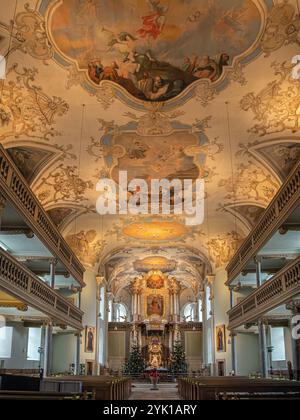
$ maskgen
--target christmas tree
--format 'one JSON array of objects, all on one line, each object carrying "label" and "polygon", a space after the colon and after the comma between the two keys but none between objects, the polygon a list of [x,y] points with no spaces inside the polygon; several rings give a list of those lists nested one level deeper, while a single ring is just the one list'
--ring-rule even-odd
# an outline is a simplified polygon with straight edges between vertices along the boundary
[{"label": "christmas tree", "polygon": [[185,374],[187,373],[187,367],[186,358],[185,354],[184,349],[180,341],[174,343],[173,349],[171,357],[171,370],[172,374],[176,375]]},{"label": "christmas tree", "polygon": [[124,366],[123,369],[123,374],[128,375],[139,374],[144,372],[145,370],[145,363],[139,348],[138,346],[134,345],[131,350],[131,352],[128,360]]}]

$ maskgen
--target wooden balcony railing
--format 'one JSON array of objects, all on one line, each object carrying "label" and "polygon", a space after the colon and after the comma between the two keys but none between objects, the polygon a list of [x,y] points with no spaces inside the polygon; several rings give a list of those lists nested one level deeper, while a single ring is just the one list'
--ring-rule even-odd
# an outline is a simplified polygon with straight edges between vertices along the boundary
[{"label": "wooden balcony railing", "polygon": [[245,324],[255,321],[267,312],[287,302],[300,292],[300,257],[299,257],[285,267],[272,278],[264,283],[263,285],[254,291],[245,299],[231,310],[228,312],[229,318],[229,329],[233,329]]},{"label": "wooden balcony railing", "polygon": [[84,284],[83,280],[84,268],[64,239],[28,185],[25,179],[7,153],[1,144],[0,147],[0,191],[9,202],[17,209],[31,229],[36,235],[53,254],[56,257],[62,262],[73,277],[83,286]]},{"label": "wooden balcony railing", "polygon": [[82,329],[82,322],[83,312],[78,309],[55,291],[25,267],[6,252],[0,249],[0,288],[29,305],[49,316],[60,324],[71,326],[77,329]]},{"label": "wooden balcony railing", "polygon": [[293,212],[300,202],[300,162],[299,162],[287,179],[274,198],[262,216],[257,225],[248,236],[228,265],[227,267],[228,279],[226,284],[228,285],[242,272],[246,265],[259,251],[286,220],[289,215]]}]

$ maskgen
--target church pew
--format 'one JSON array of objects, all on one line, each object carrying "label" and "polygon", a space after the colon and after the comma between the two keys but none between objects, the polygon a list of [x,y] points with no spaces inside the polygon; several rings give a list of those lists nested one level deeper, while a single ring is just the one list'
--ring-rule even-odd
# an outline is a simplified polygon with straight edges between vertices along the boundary
[{"label": "church pew", "polygon": [[197,379],[181,378],[178,379],[178,390],[181,397],[187,400],[217,400],[219,395],[224,395],[228,393],[239,395],[247,394],[250,396],[256,394],[264,394],[265,396],[269,393],[285,396],[290,392],[300,393],[300,383],[287,381],[276,381],[268,379],[253,379],[233,377],[212,377],[208,378],[201,378]]},{"label": "church pew", "polygon": [[0,390],[13,391],[34,391],[36,392],[40,390],[40,378],[33,377],[29,376],[17,375],[7,374],[4,374],[0,375]]},{"label": "church pew", "polygon": [[18,391],[4,391],[0,390],[0,400],[91,400],[95,399],[94,394],[85,392],[86,393],[70,393],[52,392]]},{"label": "church pew", "polygon": [[62,376],[64,377],[50,378],[46,378],[45,381],[56,382],[61,382],[76,381],[81,382],[83,391],[94,392],[96,400],[125,400],[129,398],[131,394],[131,378],[121,378],[105,376],[72,376],[68,377]]}]

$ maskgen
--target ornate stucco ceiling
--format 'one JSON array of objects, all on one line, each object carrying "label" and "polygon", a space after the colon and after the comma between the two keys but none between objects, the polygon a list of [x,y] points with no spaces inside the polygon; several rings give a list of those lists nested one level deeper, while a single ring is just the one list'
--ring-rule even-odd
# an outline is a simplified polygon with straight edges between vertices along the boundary
[{"label": "ornate stucco ceiling", "polygon": [[[103,272],[112,264],[115,279],[123,283],[137,275],[133,262],[155,256],[177,260],[177,268],[172,274],[182,278],[190,278],[204,279],[196,270],[200,260],[206,265],[206,272],[211,272],[226,264],[272,198],[300,155],[299,117],[300,113],[300,83],[291,77],[291,58],[299,53],[300,29],[297,1],[245,0],[208,0],[200,3],[196,0],[126,1],[96,0],[26,1],[8,2],[0,0],[0,50],[7,58],[7,78],[1,85],[0,120],[0,141],[8,149],[35,192],[84,264]],[[119,170],[127,170],[129,178],[138,177],[148,181],[154,178],[205,179],[205,220],[201,226],[185,226],[183,216],[99,216],[95,210],[97,197],[96,185],[101,176],[117,180]],[[145,87],[144,72],[150,80],[160,75],[162,86]],[[226,52],[228,59],[220,67],[220,60]],[[119,70],[112,65],[112,60],[118,64]]]}]

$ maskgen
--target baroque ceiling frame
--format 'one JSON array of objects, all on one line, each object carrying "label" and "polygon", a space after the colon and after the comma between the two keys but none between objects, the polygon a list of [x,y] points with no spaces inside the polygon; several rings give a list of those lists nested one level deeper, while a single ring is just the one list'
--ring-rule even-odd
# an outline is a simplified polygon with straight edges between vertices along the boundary
[{"label": "baroque ceiling frame", "polygon": [[[44,19],[47,37],[51,45],[52,58],[61,66],[65,67],[69,72],[69,88],[75,85],[80,85],[92,95],[96,96],[99,102],[106,108],[112,104],[116,98],[132,108],[140,111],[149,108],[149,103],[138,99],[128,93],[126,89],[116,83],[108,81],[102,81],[101,86],[97,87],[87,76],[87,71],[80,69],[76,60],[73,60],[62,52],[57,45],[50,30],[51,20],[56,9],[62,4],[62,0],[41,0],[39,10],[40,14]],[[208,101],[213,99],[218,92],[222,90],[227,83],[233,81],[244,84],[245,81],[242,70],[244,63],[248,63],[262,53],[261,43],[267,24],[267,18],[269,11],[266,3],[262,0],[252,0],[260,14],[261,22],[260,28],[255,42],[248,49],[238,56],[234,57],[232,65],[226,67],[221,77],[215,82],[211,83],[207,79],[194,82],[176,97],[165,102],[169,111],[183,105],[193,97],[197,98],[202,106],[207,105]],[[155,110],[155,101],[153,105]]]}]

